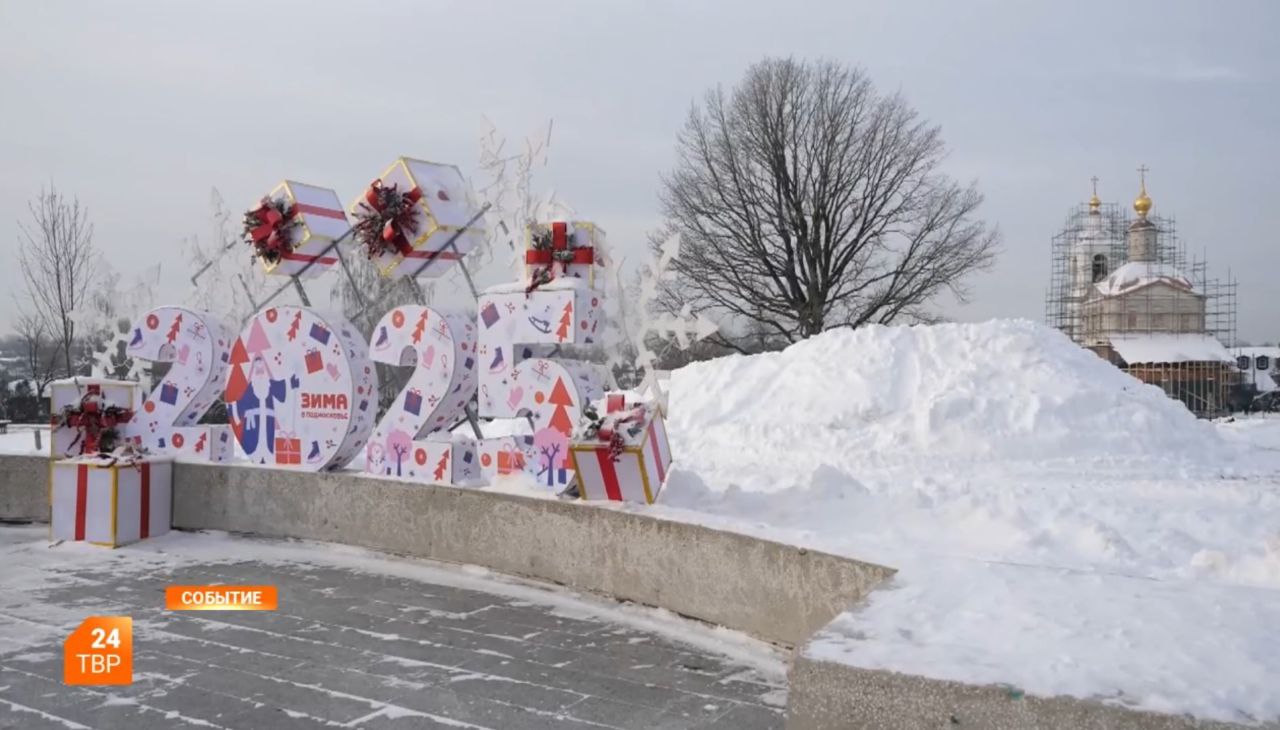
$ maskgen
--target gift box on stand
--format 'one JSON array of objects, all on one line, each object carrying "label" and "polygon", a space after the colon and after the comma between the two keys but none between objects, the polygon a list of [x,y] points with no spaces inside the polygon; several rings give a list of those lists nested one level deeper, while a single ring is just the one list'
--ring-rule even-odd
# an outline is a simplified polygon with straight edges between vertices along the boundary
[{"label": "gift box on stand", "polygon": [[380,206],[379,191],[393,191],[413,212],[407,219],[408,226],[393,230],[386,240],[392,245],[373,258],[382,275],[395,278],[406,276],[438,277],[485,239],[484,219],[476,217],[480,210],[463,175],[456,166],[401,157],[383,172],[364,194],[349,206],[349,210],[358,220]]},{"label": "gift box on stand", "polygon": [[329,246],[347,232],[350,227],[340,200],[333,190],[285,180],[269,193],[268,198],[283,202],[291,214],[287,234],[293,249],[274,262],[262,261],[264,271],[270,275],[291,276],[309,279],[322,275],[338,262],[337,253]]},{"label": "gift box on stand", "polygon": [[605,413],[578,430],[570,448],[578,481],[582,499],[618,501],[652,504],[662,488],[671,465],[671,453],[661,409],[654,403],[627,403],[623,394],[608,394],[603,404]]},{"label": "gift box on stand", "polygon": [[172,503],[172,461],[164,458],[84,456],[56,461],[52,463],[50,493],[51,515],[50,535],[53,540],[84,541],[101,546],[116,547],[166,533],[170,530]]},{"label": "gift box on stand", "polygon": [[594,276],[597,268],[603,264],[604,231],[595,224],[587,221],[558,221],[543,223],[534,223],[526,227],[526,242],[525,261],[526,277],[530,282],[545,281],[567,277],[583,279],[590,288],[595,286]]}]

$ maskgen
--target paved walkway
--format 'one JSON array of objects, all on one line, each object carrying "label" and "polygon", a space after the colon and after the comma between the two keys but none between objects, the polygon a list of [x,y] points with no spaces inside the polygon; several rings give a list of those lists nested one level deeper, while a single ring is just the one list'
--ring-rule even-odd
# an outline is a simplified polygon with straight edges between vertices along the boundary
[{"label": "paved walkway", "polygon": [[[332,546],[177,533],[114,551],[78,544],[47,545],[43,528],[0,526],[0,728],[244,728],[253,730],[325,727],[384,728],[719,728],[738,730],[783,727],[785,691],[778,654],[750,642],[726,643],[712,631],[642,609],[629,609],[487,574]],[[122,687],[76,688],[62,685],[62,640],[88,615],[132,615],[134,622],[134,684]],[[172,584],[275,584],[282,604],[277,612],[172,612],[163,610],[163,587]],[[742,659],[727,659],[717,647]]]}]

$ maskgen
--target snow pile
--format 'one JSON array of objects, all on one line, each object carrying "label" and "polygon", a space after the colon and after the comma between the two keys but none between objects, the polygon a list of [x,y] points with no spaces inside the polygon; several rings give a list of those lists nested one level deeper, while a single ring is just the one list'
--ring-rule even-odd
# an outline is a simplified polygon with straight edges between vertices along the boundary
[{"label": "snow pile", "polygon": [[674,372],[671,384],[671,429],[687,455],[728,443],[770,445],[768,450],[751,449],[760,458],[787,458],[790,453],[826,448],[833,453],[856,451],[878,458],[930,456],[1021,460],[1072,457],[1166,456],[1194,449],[1201,452],[1221,446],[1215,431],[1153,386],[1144,385],[1049,328],[1026,321],[998,320],[984,323],[909,327],[874,327],[831,331],[776,353],[732,357],[693,365]]},{"label": "snow pile", "polygon": [[675,463],[653,512],[898,567],[893,590],[875,591],[864,606],[840,618],[812,651],[820,656],[863,666],[963,681],[1014,684],[1033,694],[1110,697],[1136,707],[1225,719],[1280,718],[1280,695],[1268,691],[1280,678],[1280,492],[1280,418],[1237,419],[1229,423],[1201,422],[1155,387],[1143,385],[1052,330],[1023,320],[988,323],[833,331],[774,354],[729,357],[676,370],[671,376],[669,430]]}]

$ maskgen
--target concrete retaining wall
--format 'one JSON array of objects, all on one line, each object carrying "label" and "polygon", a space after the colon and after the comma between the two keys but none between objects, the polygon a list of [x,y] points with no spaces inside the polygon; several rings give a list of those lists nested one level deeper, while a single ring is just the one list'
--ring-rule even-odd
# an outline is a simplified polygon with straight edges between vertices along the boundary
[{"label": "concrete retaining wall", "polygon": [[580,503],[532,498],[480,490],[407,484],[349,473],[299,473],[239,466],[180,464],[175,468],[174,527],[203,528],[339,542],[439,560],[485,566],[500,572],[549,581],[673,611],[779,643],[797,645],[894,572],[888,568],[723,531]]},{"label": "concrete retaining wall", "polygon": [[[1101,730],[1218,730],[1260,727],[1197,720],[1187,717],[1138,711],[1096,701],[1067,697],[1032,697],[1001,686],[966,684],[878,670],[864,669],[807,658],[798,650],[790,673],[787,730],[907,730],[980,728],[984,730],[1028,730],[1058,728]],[[1280,726],[1275,723],[1261,726],[1273,730]]]},{"label": "concrete retaining wall", "polygon": [[[782,644],[797,645],[893,573],[893,569],[733,533],[570,501],[538,499],[481,490],[407,484],[350,473],[303,473],[239,466],[177,463],[174,472],[173,526],[190,529],[215,529],[267,536],[314,539],[367,547],[443,561],[481,565],[503,573],[533,578],[670,610]],[[48,521],[47,460],[41,457],[1,456],[0,461],[0,519]]]},{"label": "concrete retaining wall", "polygon": [[0,455],[0,520],[34,521],[45,522],[49,521],[48,485],[49,459],[42,456]]}]

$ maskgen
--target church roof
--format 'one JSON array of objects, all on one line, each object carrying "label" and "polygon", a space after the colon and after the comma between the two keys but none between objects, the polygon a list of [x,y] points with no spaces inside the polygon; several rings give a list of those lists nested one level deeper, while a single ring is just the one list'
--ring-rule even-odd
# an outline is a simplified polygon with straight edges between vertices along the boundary
[{"label": "church roof", "polygon": [[1235,359],[1216,338],[1208,334],[1151,334],[1111,335],[1109,339],[1112,349],[1129,365],[1144,363],[1212,362],[1234,363]]},{"label": "church roof", "polygon": [[1198,294],[1192,282],[1176,268],[1167,264],[1151,262],[1130,262],[1123,265],[1095,285],[1098,292],[1103,296],[1114,296],[1126,293],[1154,283],[1163,283],[1174,288]]}]

